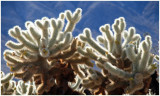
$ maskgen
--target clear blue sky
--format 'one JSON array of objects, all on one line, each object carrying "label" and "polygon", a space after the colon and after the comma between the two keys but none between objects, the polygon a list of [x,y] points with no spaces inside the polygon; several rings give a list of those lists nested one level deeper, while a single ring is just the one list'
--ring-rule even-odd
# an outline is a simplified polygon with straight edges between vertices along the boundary
[{"label": "clear blue sky", "polygon": [[106,23],[113,24],[114,20],[115,19],[122,16],[125,17],[127,24],[127,28],[133,26],[136,28],[137,32],[138,33],[142,35],[146,32],[148,32],[153,38],[152,37],[154,46],[158,46],[159,30],[159,2],[153,1],[133,1],[122,1],[109,1],[99,1],[92,2],[90,1],[77,1],[71,2],[64,1],[66,2],[58,1],[60,2],[54,1],[33,1],[35,2],[27,1],[2,1],[1,4],[1,30],[2,28],[1,35],[1,47],[2,45],[1,53],[2,61],[1,59],[2,67],[2,71],[9,72],[9,68],[7,68],[4,60],[3,59],[3,51],[7,48],[4,46],[7,41],[11,39],[13,40],[12,38],[8,36],[8,30],[13,27],[13,26],[18,25],[23,29],[25,29],[24,24],[27,21],[33,21],[37,19],[41,19],[42,17],[46,16],[50,18],[54,17],[58,17],[59,13],[63,12],[67,9],[73,11],[77,8],[82,8],[83,12],[82,13],[82,17],[81,21],[77,24],[76,28],[73,34],[76,36],[80,33],[81,33],[84,28],[88,27],[92,30],[94,39],[97,35],[99,35],[100,34],[99,29],[100,26],[106,24]]}]

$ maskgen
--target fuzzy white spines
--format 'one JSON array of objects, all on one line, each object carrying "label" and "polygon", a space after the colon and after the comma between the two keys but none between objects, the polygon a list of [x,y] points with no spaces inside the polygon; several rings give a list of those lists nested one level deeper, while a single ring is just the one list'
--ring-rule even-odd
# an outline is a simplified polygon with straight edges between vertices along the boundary
[{"label": "fuzzy white spines", "polygon": [[2,84],[5,83],[9,82],[13,77],[13,73],[8,73],[8,74],[4,76],[3,77],[4,73],[3,74],[1,70],[2,77],[1,78],[1,82]]},{"label": "fuzzy white spines", "polygon": [[130,45],[126,45],[126,52],[127,58],[131,60],[132,62],[135,61],[136,57],[136,53],[134,51],[134,45],[132,44],[128,44]]},{"label": "fuzzy white spines", "polygon": [[12,80],[13,78],[13,74],[11,73],[6,74],[8,75],[3,74],[5,73],[1,71],[1,95],[10,95],[14,94],[15,89],[16,85],[16,82]]},{"label": "fuzzy white spines", "polygon": [[136,73],[133,80],[130,80],[130,84],[126,89],[125,87],[125,91],[124,89],[125,93],[132,94],[136,91],[142,89],[144,87],[143,80],[143,75],[140,73]]},{"label": "fuzzy white spines", "polygon": [[118,76],[116,77],[123,78],[125,80],[127,80],[132,77],[132,76],[133,75],[128,72],[123,71],[125,70],[120,69],[108,62],[107,62],[103,65],[106,70],[113,75]]},{"label": "fuzzy white spines", "polygon": [[35,91],[35,85],[34,85],[30,83],[26,83],[21,80],[19,82],[18,80],[18,85],[16,87],[16,95],[33,95]]},{"label": "fuzzy white spines", "polygon": [[52,31],[51,32],[51,36],[49,42],[48,48],[51,49],[56,42],[57,37],[60,31],[62,31],[63,25],[64,27],[64,22],[63,21],[59,19],[60,20],[57,20],[53,18],[51,20],[51,27],[52,25],[51,29]]},{"label": "fuzzy white spines", "polygon": [[92,36],[91,32],[89,28],[85,28],[83,31],[83,35],[81,34],[80,33],[79,37],[83,42],[87,42],[91,47],[92,45],[92,49],[93,48],[100,53],[100,54],[105,55],[106,50],[97,44],[96,42],[92,37]]},{"label": "fuzzy white spines", "polygon": [[97,87],[101,85],[103,81],[103,77],[100,72],[94,70],[90,68],[88,68],[87,71],[88,76],[87,77],[83,79],[82,83],[83,87],[91,89],[94,89],[99,88]]},{"label": "fuzzy white spines", "polygon": [[72,14],[70,10],[65,11],[66,17],[68,22],[65,28],[64,34],[66,34],[68,32],[72,32],[75,27],[75,26],[79,21],[81,18],[82,9],[81,8],[77,8],[75,12]]},{"label": "fuzzy white spines", "polygon": [[74,90],[79,91],[80,87],[79,89],[81,82],[81,80],[79,76],[77,74],[75,78],[75,83],[73,83],[69,82],[69,86]]},{"label": "fuzzy white spines", "polygon": [[114,35],[115,48],[116,54],[121,55],[122,49],[121,43],[122,41],[122,35],[121,37],[122,33],[126,27],[125,19],[123,17],[119,17],[121,18],[116,19],[113,25],[112,24],[112,28],[115,34]]},{"label": "fuzzy white spines", "polygon": [[141,40],[141,36],[138,34],[134,34],[136,33],[136,29],[133,27],[131,27],[127,30],[129,31],[124,31],[123,34],[124,41],[122,45],[122,49],[123,48],[129,43],[132,43],[130,44],[137,42],[135,41]]},{"label": "fuzzy white spines", "polygon": [[[78,48],[78,52],[85,56],[86,56],[96,61],[96,66],[102,70],[102,74],[105,69],[108,73],[107,74],[103,74],[105,77],[109,73],[110,74],[114,76],[118,78],[120,78],[126,82],[129,82],[128,92],[131,94],[135,92],[136,90],[140,90],[143,86],[143,81],[144,79],[149,77],[154,72],[157,67],[156,63],[152,64],[154,56],[150,52],[152,45],[151,37],[150,36],[146,36],[144,41],[141,42],[141,37],[138,33],[137,35],[134,27],[131,27],[127,30],[125,30],[126,26],[126,23],[124,18],[120,17],[121,18],[116,19],[112,27],[114,33],[114,35],[110,29],[110,25],[108,24],[101,26],[99,30],[101,31],[102,35],[97,36],[97,41],[104,46],[100,46],[96,41],[93,40],[90,29],[86,28],[85,30],[84,28],[83,34],[80,34],[79,37],[80,40],[89,44],[84,47],[86,48]],[[125,71],[129,69],[124,69],[119,68],[119,63],[124,67],[123,63],[127,60],[128,58],[130,62],[126,62],[131,65],[129,68],[131,71]],[[136,79],[136,78],[137,74],[141,74],[141,80],[140,80]],[[88,86],[92,86],[93,84],[94,83],[85,81],[84,83],[89,84]],[[86,51],[89,49],[95,50],[91,52],[90,51]],[[138,84],[136,80],[140,81],[139,82]]]},{"label": "fuzzy white spines", "polygon": [[142,51],[141,59],[138,69],[139,72],[143,72],[148,65],[148,63],[150,56],[150,52],[152,44],[151,37],[150,36],[146,36],[144,42],[143,40],[140,46],[142,47],[140,48]]},{"label": "fuzzy white spines", "polygon": [[[107,42],[104,42],[104,45],[107,46],[108,51],[112,51],[113,50],[113,42],[114,42],[114,37],[113,37],[113,33],[111,32],[111,30],[110,30],[110,25],[109,24],[105,24],[104,26],[102,26],[99,28],[100,32],[102,32],[102,35],[104,34],[104,38],[106,38]],[[107,45],[105,44],[108,43]],[[105,33],[105,34],[104,33]]]}]

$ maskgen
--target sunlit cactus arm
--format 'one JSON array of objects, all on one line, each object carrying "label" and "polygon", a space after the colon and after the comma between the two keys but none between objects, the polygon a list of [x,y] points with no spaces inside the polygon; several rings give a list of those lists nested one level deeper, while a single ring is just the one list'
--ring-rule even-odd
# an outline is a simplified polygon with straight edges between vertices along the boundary
[{"label": "sunlit cactus arm", "polygon": [[26,83],[20,80],[19,82],[18,80],[18,84],[16,90],[16,95],[34,95],[34,89],[35,91],[34,86],[34,85],[30,83]]},{"label": "sunlit cactus arm", "polygon": [[63,53],[61,52],[57,55],[53,57],[49,58],[49,60],[58,59],[59,58],[64,59],[69,58],[73,55],[74,55],[77,49],[77,39],[74,39],[71,44],[71,45],[68,49],[63,51]]},{"label": "sunlit cactus arm", "polygon": [[[31,50],[31,51],[36,52],[37,52],[38,48],[38,47],[33,44],[34,43],[29,42],[26,40],[21,32],[21,30],[19,26],[15,26],[14,28],[15,29],[11,31],[10,29],[9,33],[11,36],[13,31],[13,34],[17,34],[16,35],[17,40],[24,44],[24,46]],[[13,36],[12,35],[12,37],[13,37]]]},{"label": "sunlit cactus arm", "polygon": [[72,69],[76,72],[76,75],[77,73],[80,78],[84,78],[85,76],[84,72],[82,72],[82,70],[77,66],[79,65],[73,64],[71,65]]},{"label": "sunlit cactus arm", "polygon": [[[41,37],[39,33],[37,32],[39,31],[37,27],[36,29],[36,22],[34,23],[28,21],[28,22],[25,23],[25,27],[27,28],[28,32],[25,34],[27,34],[27,38],[32,38],[33,40],[34,41],[35,41],[38,46],[40,43],[39,41]],[[22,33],[25,35],[24,33],[26,32]]]},{"label": "sunlit cactus arm", "polygon": [[[49,43],[48,48],[51,49],[56,42],[56,40],[60,31],[62,31],[62,29],[64,25],[63,21],[59,19],[60,20],[57,20],[53,18],[49,21],[51,22],[51,27],[52,25],[51,30],[51,36],[49,40]],[[61,35],[60,34],[60,36],[61,36]]]},{"label": "sunlit cactus arm", "polygon": [[2,70],[1,72],[1,95],[10,95],[14,94],[14,93],[16,86],[16,82],[12,80],[13,78],[13,73],[8,73],[6,76]]},{"label": "sunlit cactus arm", "polygon": [[13,77],[13,73],[9,73],[6,75],[2,78],[1,77],[1,82],[2,84],[5,83],[9,82]]},{"label": "sunlit cactus arm", "polygon": [[125,70],[120,69],[108,62],[107,62],[103,65],[106,70],[109,70],[107,71],[113,75],[118,76],[116,77],[123,78],[125,80],[127,80],[132,77],[132,74],[129,73],[124,71]]},{"label": "sunlit cactus arm", "polygon": [[158,67],[158,66],[157,62],[154,62],[154,64],[150,64],[149,67],[148,65],[144,72],[144,78],[148,78],[150,76],[155,72]]},{"label": "sunlit cactus arm", "polygon": [[67,46],[70,42],[72,37],[71,33],[67,33],[65,37],[67,38],[63,38],[65,39],[57,45],[55,47],[50,53],[51,55],[50,54],[51,57],[56,55]]},{"label": "sunlit cactus arm", "polygon": [[[103,44],[106,49],[109,50],[108,48],[109,48],[109,44],[108,44],[108,41],[105,39],[105,36],[101,36],[101,35],[98,36],[98,35],[96,39],[100,44]],[[100,28],[100,31],[103,30]],[[104,31],[104,32],[106,32]],[[102,34],[104,34],[102,33]],[[103,27],[103,26],[102,26]],[[104,30],[105,30],[105,29]]]},{"label": "sunlit cactus arm", "polygon": [[93,90],[98,88],[100,85],[101,87],[101,85],[103,81],[103,77],[101,73],[90,68],[86,70],[88,71],[87,72],[88,76],[85,78],[83,78],[82,83],[83,87],[86,88]]},{"label": "sunlit cactus arm", "polygon": [[150,52],[152,45],[151,47],[152,43],[151,38],[150,36],[146,36],[144,41],[141,42],[141,47],[142,53],[140,63],[138,67],[138,71],[141,72],[143,72],[145,69],[147,67],[150,56]]},{"label": "sunlit cactus arm", "polygon": [[125,30],[123,34],[124,42],[123,41],[122,48],[123,48],[129,43],[133,43],[139,40],[141,40],[141,36],[138,34],[136,34],[136,29],[133,27],[129,27],[128,31]]},{"label": "sunlit cactus arm", "polygon": [[[89,51],[90,49],[86,48],[86,51],[83,50],[81,47],[78,47],[78,49],[77,49],[79,53],[81,53],[82,55],[86,56],[94,60],[97,60],[98,57],[92,52]],[[86,52],[88,50],[88,52]],[[90,52],[89,54],[88,52]],[[92,49],[91,49],[92,50]]]},{"label": "sunlit cactus arm", "polygon": [[24,44],[20,43],[16,43],[10,40],[10,41],[7,42],[6,45],[8,48],[15,50],[19,50],[23,48],[24,46]]},{"label": "sunlit cactus arm", "polygon": [[143,74],[139,73],[136,73],[134,77],[134,79],[130,79],[130,84],[127,88],[126,87],[124,91],[126,92],[124,93],[132,94],[136,91],[142,89],[144,87],[143,78]]},{"label": "sunlit cactus arm", "polygon": [[77,8],[75,12],[72,14],[70,10],[65,11],[65,14],[68,22],[65,28],[64,34],[66,34],[68,32],[72,32],[74,30],[75,26],[79,21],[81,18],[82,9],[81,8]]},{"label": "sunlit cactus arm", "polygon": [[83,57],[79,58],[66,60],[72,64],[86,64],[88,66],[93,67],[94,64],[91,62],[90,61],[87,57]]},{"label": "sunlit cactus arm", "polygon": [[79,76],[76,76],[75,80],[76,78],[75,83],[73,83],[69,82],[69,86],[73,89],[78,91],[80,88],[79,89],[81,82],[81,78],[80,80]]},{"label": "sunlit cactus arm", "polygon": [[97,44],[95,40],[93,40],[92,35],[90,29],[86,28],[83,30],[83,36],[82,33],[80,36],[79,34],[79,38],[84,42],[87,42],[91,47],[92,45],[92,49],[93,48],[100,53],[100,54],[105,55],[105,53],[107,50],[103,48],[99,45]]},{"label": "sunlit cactus arm", "polygon": [[123,31],[125,30],[126,25],[125,21],[123,17],[119,17],[121,18],[115,20],[114,25],[113,23],[112,28],[115,34],[114,33],[114,37],[115,41],[114,39],[115,45],[115,50],[118,55],[121,55],[122,49],[121,42],[122,44],[122,36],[121,36]]}]

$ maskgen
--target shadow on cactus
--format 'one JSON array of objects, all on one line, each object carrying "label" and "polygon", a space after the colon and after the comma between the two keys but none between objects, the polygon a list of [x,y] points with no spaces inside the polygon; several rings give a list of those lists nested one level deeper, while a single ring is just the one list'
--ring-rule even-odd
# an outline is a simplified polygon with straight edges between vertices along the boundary
[{"label": "shadow on cactus", "polygon": [[[11,94],[45,94],[49,95],[54,94],[59,94],[63,95],[66,94],[70,95],[77,94],[87,94],[86,90],[91,94],[99,95],[100,94],[106,95],[107,94],[147,94],[151,80],[151,76],[157,68],[157,63],[155,62],[153,63],[154,58],[158,58],[158,56],[153,55],[150,51],[152,47],[152,41],[150,36],[146,36],[145,40],[141,41],[141,36],[135,32],[135,28],[131,27],[126,31],[126,23],[123,17],[117,18],[112,26],[112,32],[109,24],[100,27],[101,35],[97,37],[97,41],[92,38],[91,30],[88,28],[84,29],[84,32],[77,37],[79,38],[75,38],[71,35],[76,25],[81,19],[82,10],[78,8],[72,13],[71,11],[67,10],[61,13],[58,18],[50,18],[44,17],[40,20],[36,20],[34,23],[29,21],[25,23],[26,30],[22,30],[19,26],[15,26],[15,27],[9,30],[9,35],[13,38],[19,42],[7,41],[6,46],[11,50],[5,50],[4,57],[11,72],[13,72],[12,77],[18,78],[23,80],[18,83],[17,88],[23,87],[24,88],[28,88],[28,92],[26,89],[17,91]],[[102,72],[97,71],[92,68],[93,66],[92,60],[95,61],[96,66],[102,70]],[[1,81],[2,82],[6,80],[7,82],[12,78],[8,78]],[[29,81],[35,84],[24,84]],[[65,18],[67,22],[66,27],[65,24]],[[138,91],[144,89],[142,92]],[[29,91],[34,89],[34,91]]]}]

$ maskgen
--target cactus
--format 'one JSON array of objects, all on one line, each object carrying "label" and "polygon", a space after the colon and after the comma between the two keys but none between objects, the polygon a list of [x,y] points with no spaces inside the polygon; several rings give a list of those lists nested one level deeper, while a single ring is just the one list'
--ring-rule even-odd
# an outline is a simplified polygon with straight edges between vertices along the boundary
[{"label": "cactus", "polygon": [[[138,94],[139,90],[143,89],[147,90],[149,89],[148,85],[150,84],[151,80],[151,76],[157,68],[157,62],[154,62],[154,59],[159,61],[159,56],[151,53],[152,43],[151,37],[147,35],[144,40],[141,41],[141,36],[136,33],[136,29],[134,27],[130,27],[126,30],[126,22],[124,17],[117,18],[112,25],[108,24],[103,25],[99,29],[102,35],[97,36],[96,40],[93,39],[91,30],[88,28],[83,29],[83,33],[74,38],[72,35],[77,23],[80,21],[82,14],[82,9],[78,8],[72,13],[70,10],[60,13],[58,18],[50,18],[44,17],[41,19],[35,20],[35,22],[27,21],[25,24],[26,30],[22,30],[19,26],[15,26],[14,28],[10,29],[8,34],[13,38],[17,40],[17,43],[10,40],[6,43],[6,47],[10,48],[4,51],[4,58],[7,63],[7,66],[10,67],[10,71],[13,72],[5,76],[3,72],[1,72],[1,86],[2,94],[30,95],[42,95],[61,94],[76,95],[89,94],[84,91],[86,90],[92,94],[98,95],[115,94]],[[21,79],[17,86],[13,80],[10,80],[14,77]],[[102,72],[93,69],[94,63]],[[31,83],[24,83],[29,81]],[[145,80],[150,82],[144,82]]]},{"label": "cactus", "polygon": [[[78,39],[73,38],[72,33],[76,25],[79,21],[81,17],[82,10],[78,7],[74,13],[70,12],[72,11],[67,10],[63,13],[60,13],[59,17],[56,19],[57,18],[52,18],[50,19],[44,16],[41,20],[37,20],[33,23],[29,21],[28,20],[25,24],[26,30],[22,30],[19,26],[15,26],[14,28],[10,29],[8,34],[19,42],[20,43],[16,43],[12,41],[8,41],[6,44],[7,47],[11,49],[12,50],[5,50],[4,54],[4,58],[8,64],[6,65],[10,67],[10,71],[13,72],[14,76],[21,79],[25,82],[29,81],[32,77],[36,76],[40,76],[41,78],[40,82],[41,81],[42,83],[37,86],[37,93],[39,94],[43,94],[43,93],[51,83],[55,83],[52,80],[53,78],[54,80],[53,75],[47,75],[49,74],[56,74],[54,73],[50,73],[52,69],[57,62],[57,61],[61,59],[61,60],[70,64],[71,64],[71,66],[75,71],[76,73],[77,64],[85,64],[86,61],[89,66],[93,66],[93,65],[89,60],[88,58],[81,56],[76,52],[77,48],[77,46],[82,46],[83,44],[77,40]],[[65,18],[66,18],[68,21],[64,29]],[[47,80],[50,80],[53,82],[48,83]]]},{"label": "cactus", "polygon": [[1,72],[1,95],[10,95],[14,94],[16,86],[16,82],[12,80],[13,78],[13,74],[12,73],[8,73],[6,76],[2,70]]},{"label": "cactus", "polygon": [[16,95],[35,95],[35,93],[36,89],[34,84],[32,83],[34,82],[25,83],[24,81],[20,80],[19,80],[17,85],[16,88]]},{"label": "cactus", "polygon": [[[84,56],[88,57],[96,62],[96,66],[100,68],[103,72],[98,74],[99,78],[104,78],[102,79],[109,78],[104,82],[109,82],[107,81],[111,79],[112,81],[110,84],[106,84],[103,88],[103,90],[107,91],[109,93],[115,89],[120,87],[123,88],[123,89],[126,94],[133,94],[137,91],[143,88],[144,86],[143,80],[147,79],[148,78],[154,73],[155,69],[157,69],[157,65],[155,62],[154,65],[152,60],[157,59],[157,55],[155,59],[155,57],[150,51],[152,47],[152,41],[150,36],[145,36],[145,40],[141,41],[141,37],[138,33],[137,35],[134,27],[129,27],[128,32],[126,29],[126,23],[124,17],[119,17],[121,18],[116,19],[112,27],[113,32],[111,31],[109,23],[100,27],[100,32],[103,34],[97,37],[97,41],[92,38],[91,30],[89,28],[85,28],[82,32],[84,33],[79,35],[79,39],[83,42],[88,44],[83,48],[78,46],[78,52],[82,54]],[[91,82],[86,86],[92,90],[94,90],[95,86],[92,82],[91,78],[97,79],[96,74],[96,73],[93,74],[96,76],[87,77],[88,82]],[[100,84],[104,84],[103,83],[102,81],[101,83],[99,79]],[[101,44],[105,46],[103,46],[99,45]],[[114,84],[112,84],[113,81]]]}]

